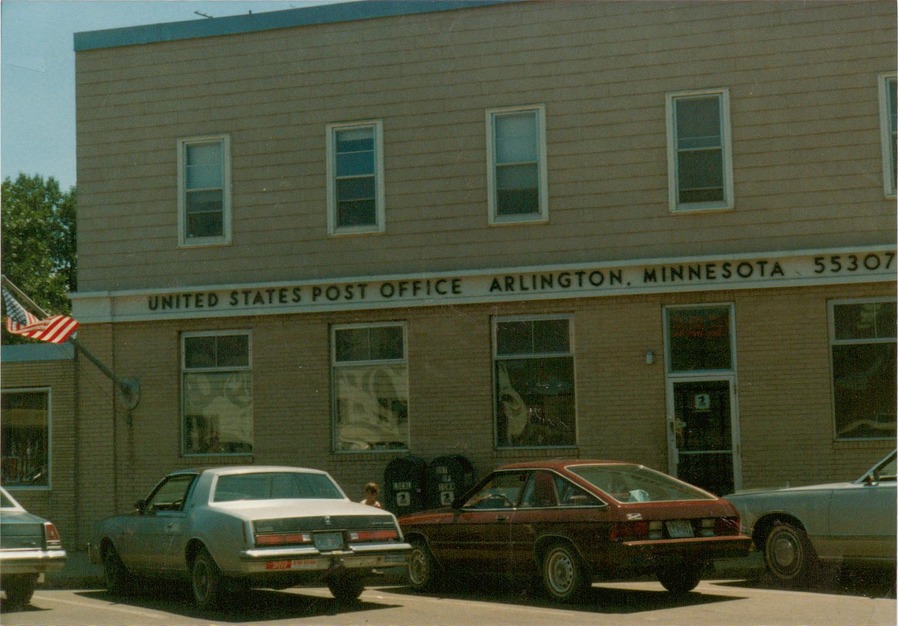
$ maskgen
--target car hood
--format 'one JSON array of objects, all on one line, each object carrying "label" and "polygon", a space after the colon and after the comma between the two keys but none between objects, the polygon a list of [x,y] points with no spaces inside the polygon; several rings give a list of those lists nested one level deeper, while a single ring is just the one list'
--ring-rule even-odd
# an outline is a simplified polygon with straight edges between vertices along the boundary
[{"label": "car hood", "polygon": [[316,500],[312,499],[292,500],[288,498],[278,500],[246,500],[215,503],[209,505],[210,509],[222,511],[245,520],[280,518],[290,518],[327,515],[332,516],[375,516],[392,517],[391,513],[382,509],[348,501],[329,499]]},{"label": "car hood", "polygon": [[855,488],[858,483],[854,482],[839,482],[833,483],[791,487],[771,488],[763,488],[743,490],[724,496],[724,499],[733,500],[742,497],[765,494],[822,491],[826,491]]},{"label": "car hood", "polygon": [[451,519],[460,512],[450,507],[433,509],[404,515],[398,518],[400,526],[419,524],[436,523],[446,519]]}]

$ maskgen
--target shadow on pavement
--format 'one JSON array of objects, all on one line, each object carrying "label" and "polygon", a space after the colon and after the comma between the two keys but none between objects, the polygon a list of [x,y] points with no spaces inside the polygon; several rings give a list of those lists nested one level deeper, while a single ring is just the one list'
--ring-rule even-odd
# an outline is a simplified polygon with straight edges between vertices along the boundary
[{"label": "shadow on pavement", "polygon": [[429,597],[512,604],[516,606],[526,606],[606,614],[628,614],[741,600],[740,596],[709,594],[701,590],[679,595],[670,593],[657,582],[657,590],[610,587],[604,587],[600,584],[594,585],[580,602],[566,604],[554,601],[543,594],[537,585],[523,586],[486,579],[476,588],[455,583],[449,584],[442,590],[420,594],[407,587],[384,588],[388,592],[399,595],[420,595]]},{"label": "shadow on pavement", "polygon": [[287,591],[260,590],[244,590],[230,594],[219,609],[212,611],[203,611],[195,606],[187,585],[170,583],[157,584],[152,587],[126,596],[114,596],[105,591],[84,591],[77,594],[84,597],[170,613],[194,619],[205,619],[226,623],[267,623],[278,620],[302,617],[323,618],[328,616],[396,607],[397,605],[380,602],[370,602],[363,600],[342,603],[331,597],[326,588],[321,590],[322,594],[304,593],[305,589],[300,588]]},{"label": "shadow on pavement", "polygon": [[755,577],[744,580],[721,581],[716,584],[733,588],[747,588],[796,591],[840,595],[847,595],[877,599],[877,598],[896,599],[896,573],[894,569],[874,568],[823,568],[809,583],[802,585],[785,585],[764,572]]}]

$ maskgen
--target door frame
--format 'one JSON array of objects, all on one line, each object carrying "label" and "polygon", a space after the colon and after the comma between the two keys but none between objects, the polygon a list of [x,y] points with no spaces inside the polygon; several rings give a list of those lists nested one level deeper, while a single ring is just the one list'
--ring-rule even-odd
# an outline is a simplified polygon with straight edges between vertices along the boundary
[{"label": "door frame", "polygon": [[[668,454],[668,473],[676,478],[679,457],[675,433],[675,414],[673,386],[677,383],[724,381],[729,383],[731,422],[731,444],[733,459],[733,473],[734,491],[742,488],[741,440],[738,396],[735,305],[733,302],[711,302],[663,305],[662,320],[665,360],[665,400],[666,422],[665,426]],[[717,370],[673,372],[671,364],[671,339],[669,335],[669,311],[674,310],[716,308],[727,307],[729,320],[730,368]]]},{"label": "door frame", "polygon": [[729,386],[730,420],[734,491],[742,488],[741,439],[739,424],[739,416],[737,386],[735,373],[726,373],[717,372],[698,375],[694,374],[667,376],[666,385],[666,398],[668,462],[668,473],[674,477],[678,476],[677,469],[679,461],[679,452],[676,441],[674,394],[674,385],[678,383],[709,382],[727,382]]}]

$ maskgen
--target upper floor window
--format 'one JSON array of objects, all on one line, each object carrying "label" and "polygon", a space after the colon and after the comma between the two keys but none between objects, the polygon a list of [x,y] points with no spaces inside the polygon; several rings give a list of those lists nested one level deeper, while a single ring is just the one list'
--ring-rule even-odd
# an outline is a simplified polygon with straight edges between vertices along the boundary
[{"label": "upper floor window", "polygon": [[215,333],[185,333],[182,337],[182,393],[184,448],[184,454],[251,454],[253,450],[253,403],[250,336],[246,331],[227,331]]},{"label": "upper floor window", "polygon": [[537,106],[498,109],[487,111],[487,150],[490,223],[514,223],[548,220],[548,202],[546,156],[545,107]]},{"label": "upper floor window", "polygon": [[896,197],[896,173],[898,173],[898,160],[896,160],[896,150],[898,150],[898,135],[896,135],[896,127],[898,127],[898,114],[896,114],[896,74],[879,76],[879,90],[882,139],[882,154],[884,178],[884,192],[887,197]]},{"label": "upper floor window", "polygon": [[896,302],[890,299],[837,302],[830,302],[830,329],[835,425],[836,438],[843,439],[896,438]]},{"label": "upper floor window", "polygon": [[328,225],[329,234],[383,232],[385,228],[385,197],[383,180],[382,123],[377,121],[348,124],[332,124],[327,127],[328,140],[327,149]]},{"label": "upper floor window", "polygon": [[669,201],[671,211],[683,211],[730,208],[734,206],[732,183],[732,156],[729,115],[729,95],[726,89],[695,92],[667,94],[668,157],[669,173]]},{"label": "upper floor window", "polygon": [[571,320],[566,317],[527,317],[515,319],[496,319],[493,326],[496,435],[497,447],[539,447],[576,445],[574,366],[570,335]]},{"label": "upper floor window", "polygon": [[2,394],[2,435],[0,439],[2,446],[2,484],[7,487],[49,487],[49,440],[50,436],[49,423],[50,391],[46,389],[28,389],[26,390],[4,390]]},{"label": "upper floor window", "polygon": [[405,345],[405,325],[398,323],[337,326],[332,329],[332,349],[335,449],[339,451],[408,449],[409,441],[408,403],[408,369]]},{"label": "upper floor window", "polygon": [[229,138],[225,135],[178,140],[179,223],[179,245],[197,245],[229,243],[231,236],[231,219]]}]

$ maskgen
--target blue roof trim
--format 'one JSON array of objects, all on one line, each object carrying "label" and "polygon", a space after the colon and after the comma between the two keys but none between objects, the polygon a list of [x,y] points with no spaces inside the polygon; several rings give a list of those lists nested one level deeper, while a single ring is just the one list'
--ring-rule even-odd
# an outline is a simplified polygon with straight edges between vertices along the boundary
[{"label": "blue roof trim", "polygon": [[72,360],[74,356],[74,346],[69,342],[61,344],[42,343],[38,344],[19,344],[3,345],[0,354],[0,359],[4,363],[23,363],[45,361],[59,361]]},{"label": "blue roof trim", "polygon": [[473,8],[522,1],[518,0],[367,0],[343,3],[208,19],[204,19],[74,33],[74,48],[76,52],[80,51],[245,33],[312,25]]}]

